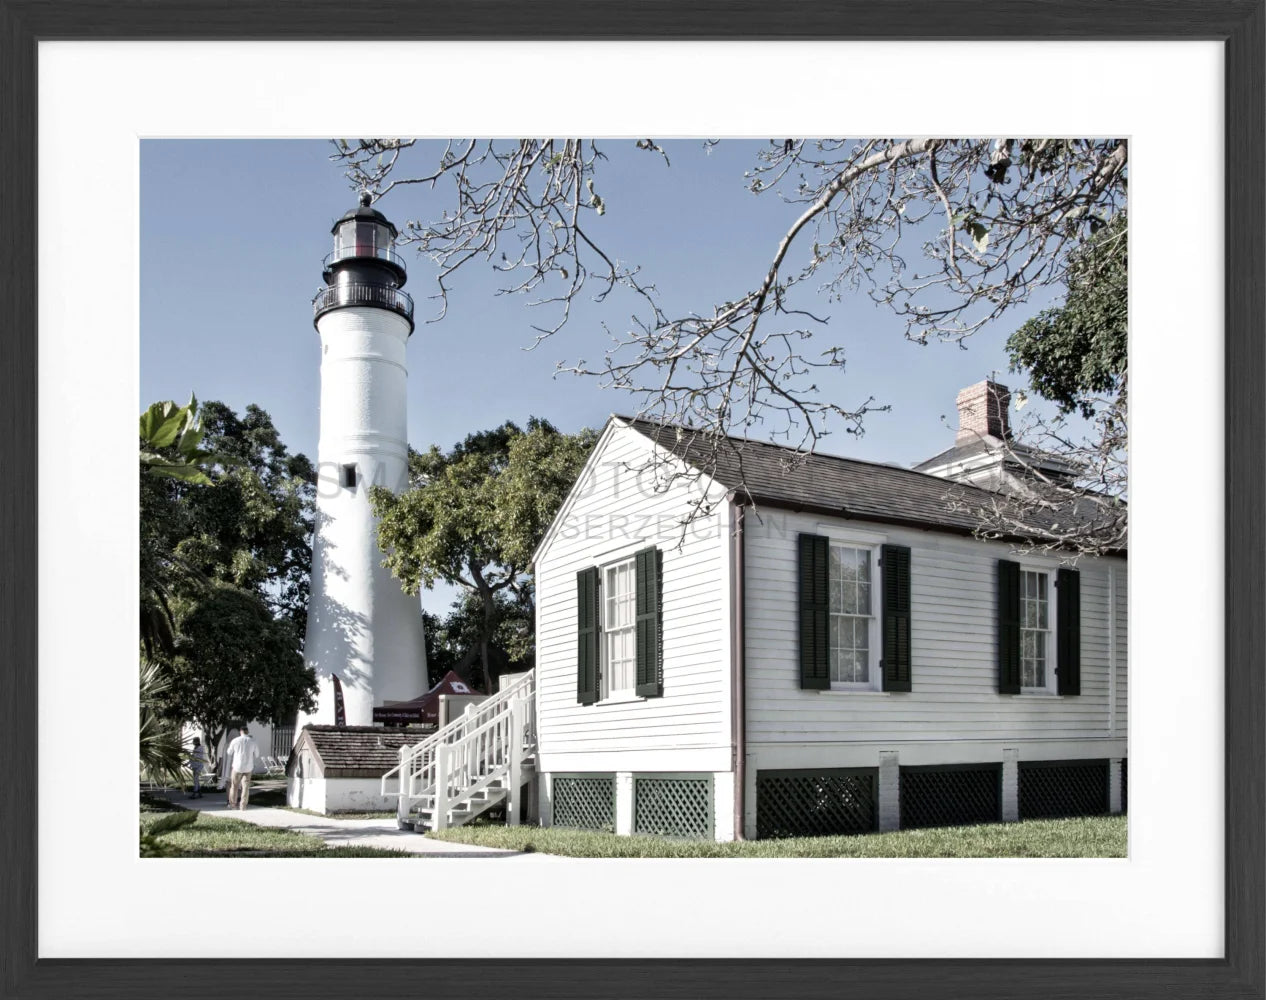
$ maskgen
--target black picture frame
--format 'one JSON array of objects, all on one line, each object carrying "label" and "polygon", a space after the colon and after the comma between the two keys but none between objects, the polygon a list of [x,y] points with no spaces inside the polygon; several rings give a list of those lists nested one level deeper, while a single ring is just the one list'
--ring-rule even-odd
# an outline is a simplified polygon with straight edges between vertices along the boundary
[{"label": "black picture frame", "polygon": [[[1091,998],[1262,997],[1266,986],[1264,907],[1263,652],[1266,648],[1262,463],[1266,429],[1266,269],[1264,0],[871,0],[715,0],[690,4],[668,0],[584,3],[573,0],[464,0],[262,3],[250,0],[0,0],[0,457],[11,474],[0,477],[0,737],[0,868],[4,894],[0,988],[6,997],[188,998],[461,996],[466,997],[822,997]],[[387,25],[392,39],[906,39],[1217,40],[1225,45],[1225,433],[1225,776],[1225,958],[1208,960],[596,960],[393,960],[48,960],[37,956],[37,587],[37,415],[37,332],[36,258],[31,234],[37,233],[37,42],[68,39],[317,40],[381,38]]]}]

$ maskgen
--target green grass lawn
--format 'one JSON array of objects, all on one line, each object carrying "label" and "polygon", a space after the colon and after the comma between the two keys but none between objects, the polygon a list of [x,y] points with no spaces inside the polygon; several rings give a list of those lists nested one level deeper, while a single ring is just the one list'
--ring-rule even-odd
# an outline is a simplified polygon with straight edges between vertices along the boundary
[{"label": "green grass lawn", "polygon": [[914,830],[878,834],[717,843],[706,841],[684,841],[555,828],[488,826],[464,827],[426,834],[436,840],[575,857],[651,857],[662,858],[751,857],[764,858],[813,857],[883,858],[1044,857],[1123,857],[1127,856],[1126,819],[1123,815]]},{"label": "green grass lawn", "polygon": [[[322,858],[374,857],[416,857],[406,852],[360,847],[331,847],[314,837],[287,830],[260,827],[242,820],[199,814],[195,821],[179,829],[160,835],[159,840],[170,857],[199,858],[219,857]],[[142,802],[141,827],[147,831],[170,814],[170,810],[149,810]]]}]

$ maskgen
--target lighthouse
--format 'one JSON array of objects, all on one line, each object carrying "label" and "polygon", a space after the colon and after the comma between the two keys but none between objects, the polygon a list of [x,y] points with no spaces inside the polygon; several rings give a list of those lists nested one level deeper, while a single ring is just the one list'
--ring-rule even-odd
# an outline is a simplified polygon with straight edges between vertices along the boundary
[{"label": "lighthouse", "polygon": [[368,494],[373,485],[399,490],[407,485],[406,399],[407,371],[406,348],[414,327],[412,298],[402,290],[408,276],[394,244],[398,231],[386,217],[372,207],[372,197],[365,191],[356,206],[332,226],[333,249],[323,262],[324,285],[313,300],[315,326],[321,339],[319,473],[304,662],[315,670],[319,687],[316,712],[297,719],[296,734],[308,723],[331,725],[336,723],[336,692],[340,692],[346,725],[372,725],[372,706],[388,700],[409,700],[428,688],[420,603],[402,591],[400,583],[384,568]]}]

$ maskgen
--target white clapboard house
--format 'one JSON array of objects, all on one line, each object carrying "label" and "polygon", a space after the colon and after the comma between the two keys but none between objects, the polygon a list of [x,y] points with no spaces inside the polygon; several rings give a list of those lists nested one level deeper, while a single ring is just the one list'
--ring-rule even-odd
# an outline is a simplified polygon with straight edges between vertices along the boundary
[{"label": "white clapboard house", "polygon": [[[418,751],[400,815],[419,829],[455,824],[508,797],[510,821],[711,839],[826,834],[1123,811],[1127,741],[1127,575],[1125,554],[1075,560],[975,537],[977,511],[998,496],[972,484],[987,461],[1007,462],[1006,390],[984,382],[960,394],[962,428],[955,447],[931,460],[941,475],[820,454],[799,458],[788,448],[746,441],[720,447],[686,429],[612,416],[572,491],[536,552],[537,666],[502,704],[518,701],[511,762],[450,777],[472,755],[454,730],[446,754]],[[434,801],[437,757],[444,757],[444,802]],[[703,498],[711,508],[682,531],[681,520]],[[978,405],[986,390],[1001,397],[1001,408]],[[470,721],[486,734],[493,725],[491,713]],[[462,791],[495,770],[476,795]]]}]

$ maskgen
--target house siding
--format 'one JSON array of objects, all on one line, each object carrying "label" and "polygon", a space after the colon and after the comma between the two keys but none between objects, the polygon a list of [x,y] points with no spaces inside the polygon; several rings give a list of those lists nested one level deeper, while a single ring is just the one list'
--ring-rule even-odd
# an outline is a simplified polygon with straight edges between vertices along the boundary
[{"label": "house siding", "polygon": [[[644,436],[614,422],[604,435],[536,559],[539,767],[542,772],[717,772],[731,768],[729,612],[729,508],[720,489],[711,485],[718,509],[693,524],[683,539],[677,522],[702,487],[683,480],[658,493],[650,489],[651,476],[635,474],[655,450]],[[583,705],[577,702],[577,572],[588,567],[605,565],[650,545],[662,550],[663,696]]]},{"label": "house siding", "polygon": [[[1016,775],[1027,761],[1118,760],[1127,756],[1127,574],[1125,558],[1080,559],[1080,695],[998,694],[996,591],[999,558],[1057,570],[1059,557],[1016,554],[1009,545],[952,533],[762,507],[745,516],[744,642],[745,772],[742,824],[745,836],[756,836],[760,773],[873,773],[876,826],[887,829],[899,823],[902,767],[978,764],[1001,775],[1000,819],[1016,819]],[[710,776],[716,838],[735,836],[732,683],[733,510],[718,485],[708,486],[717,509],[696,521],[683,538],[678,522],[697,496],[698,484],[682,481],[660,492],[641,487],[635,471],[653,454],[675,462],[635,431],[613,420],[536,556],[538,761],[542,821],[550,823],[552,775],[605,775],[614,783],[616,832],[631,833],[638,775]],[[866,546],[903,545],[910,549],[911,692],[803,690],[800,685],[798,537],[801,533],[858,536]],[[662,551],[663,696],[583,705],[577,701],[577,572],[625,558],[653,543]]]},{"label": "house siding", "polygon": [[[1125,562],[1121,559],[1081,559],[1081,694],[1076,696],[1004,695],[997,693],[996,560],[1018,558],[1006,544],[936,533],[769,509],[747,520],[746,645],[747,740],[750,746],[790,744],[890,744],[937,741],[987,741],[1017,745],[1061,741],[1122,739],[1122,754],[1126,722]],[[887,542],[911,548],[912,692],[906,693],[801,690],[799,684],[796,544],[800,532],[826,533],[829,527],[883,535]],[[1109,679],[1109,564],[1116,584],[1115,685]]]}]

